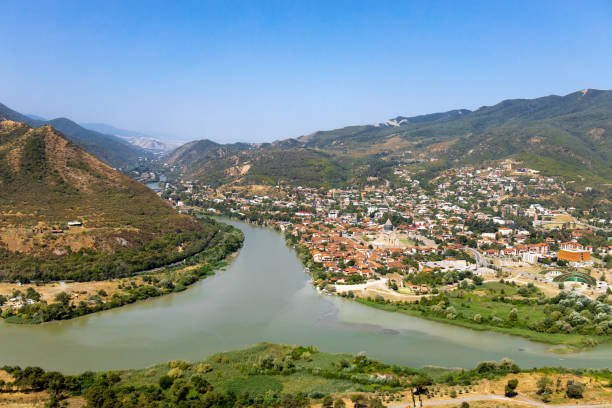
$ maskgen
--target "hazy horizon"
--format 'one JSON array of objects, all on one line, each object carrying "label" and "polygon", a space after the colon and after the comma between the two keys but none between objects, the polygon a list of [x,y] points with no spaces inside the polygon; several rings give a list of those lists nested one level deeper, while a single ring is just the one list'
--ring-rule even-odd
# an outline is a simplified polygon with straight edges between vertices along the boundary
[{"label": "hazy horizon", "polygon": [[79,123],[102,123],[147,134],[165,141],[187,141],[206,138],[219,142],[268,142],[346,126],[376,123],[398,116],[412,116],[461,108],[473,110],[506,99],[564,95],[585,88],[612,89],[608,66],[612,65],[611,25],[612,3],[603,0],[585,5],[568,2],[457,3],[449,2],[396,4],[388,2],[323,2],[285,3],[199,2],[172,4],[162,2],[130,3],[59,1],[28,3],[8,1],[3,8],[4,22],[0,34],[6,41],[0,73],[3,79],[1,102],[18,111],[48,118],[67,117]]}]

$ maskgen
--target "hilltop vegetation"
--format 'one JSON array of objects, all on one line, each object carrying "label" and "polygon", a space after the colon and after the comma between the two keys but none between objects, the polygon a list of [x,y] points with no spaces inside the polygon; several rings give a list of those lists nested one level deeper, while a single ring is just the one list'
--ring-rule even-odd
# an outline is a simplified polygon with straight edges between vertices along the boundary
[{"label": "hilltop vegetation", "polygon": [[474,396],[485,399],[494,394],[512,397],[518,394],[525,395],[534,402],[579,403],[591,404],[605,401],[610,392],[606,385],[612,378],[609,370],[580,370],[542,369],[522,370],[510,360],[504,359],[500,362],[480,362],[475,369],[463,370],[430,367],[419,370],[387,364],[369,358],[364,355],[332,354],[321,352],[314,347],[289,346],[264,343],[243,350],[220,353],[199,362],[177,360],[143,369],[95,373],[87,372],[77,375],[66,375],[56,372],[46,372],[38,367],[2,367],[1,399],[8,399],[14,392],[42,393],[39,398],[52,407],[64,402],[92,407],[273,407],[296,408],[309,406],[379,408],[395,403],[417,406],[428,400],[443,400],[451,405],[458,396]]},{"label": "hilltop vegetation", "polygon": [[353,126],[330,131],[321,131],[305,136],[262,145],[235,144],[223,145],[208,141],[192,142],[176,150],[166,161],[182,175],[212,184],[284,184],[311,186],[330,185],[335,186],[362,181],[364,177],[378,177],[392,179],[390,171],[379,171],[398,161],[419,163],[418,170],[427,169],[432,178],[439,170],[466,164],[481,164],[491,161],[513,158],[550,176],[558,176],[578,182],[587,180],[593,185],[609,183],[612,179],[612,91],[585,90],[564,96],[550,96],[529,100],[524,99],[508,100],[472,111],[466,109],[409,118],[399,117],[377,125]]},{"label": "hilltop vegetation", "polygon": [[[33,129],[22,123],[0,121],[0,279],[46,280],[63,279],[86,280],[126,276],[138,270],[153,268],[183,259],[205,249],[218,230],[217,225],[197,222],[194,218],[178,214],[147,187],[114,170],[64,137],[61,133],[49,126]],[[80,221],[82,226],[70,228],[66,225],[72,221]]]}]

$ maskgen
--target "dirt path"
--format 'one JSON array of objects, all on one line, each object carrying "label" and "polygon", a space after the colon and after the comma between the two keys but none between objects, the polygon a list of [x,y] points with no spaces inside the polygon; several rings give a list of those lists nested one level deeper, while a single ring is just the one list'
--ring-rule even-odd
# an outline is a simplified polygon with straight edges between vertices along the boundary
[{"label": "dirt path", "polygon": [[[514,398],[509,398],[503,395],[482,395],[480,396],[472,396],[452,399],[429,401],[424,401],[422,405],[423,407],[430,406],[438,406],[452,404],[456,404],[464,402],[483,401],[491,400],[500,401],[520,403],[541,408],[612,408],[612,403],[596,404],[582,404],[560,405],[548,404],[521,396],[518,396]],[[391,408],[408,408],[412,407],[412,404],[398,404],[394,405],[390,405]],[[417,402],[417,407],[422,406]]]}]

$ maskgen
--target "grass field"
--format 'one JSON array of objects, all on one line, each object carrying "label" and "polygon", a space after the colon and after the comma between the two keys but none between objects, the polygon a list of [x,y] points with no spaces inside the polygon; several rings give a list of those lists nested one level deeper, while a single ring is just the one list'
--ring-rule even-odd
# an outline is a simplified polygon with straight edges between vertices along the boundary
[{"label": "grass field", "polygon": [[[456,310],[457,318],[449,319],[442,316],[430,313],[425,314],[411,305],[405,305],[394,303],[385,303],[365,298],[355,298],[358,302],[387,311],[403,313],[436,321],[481,331],[488,330],[526,338],[533,341],[554,345],[563,346],[551,349],[558,352],[571,352],[590,347],[611,340],[609,336],[586,335],[573,333],[569,334],[540,332],[529,329],[527,326],[530,321],[538,321],[544,319],[546,315],[543,305],[537,304],[505,303],[494,299],[502,295],[509,299],[520,298],[517,292],[519,288],[496,282],[488,282],[472,290],[461,290],[462,294],[456,289],[448,298],[450,305]],[[506,322],[513,308],[517,310],[518,319],[514,327],[504,327],[488,323],[488,318],[497,317]],[[474,320],[474,316],[479,314],[484,320],[479,324]]]}]

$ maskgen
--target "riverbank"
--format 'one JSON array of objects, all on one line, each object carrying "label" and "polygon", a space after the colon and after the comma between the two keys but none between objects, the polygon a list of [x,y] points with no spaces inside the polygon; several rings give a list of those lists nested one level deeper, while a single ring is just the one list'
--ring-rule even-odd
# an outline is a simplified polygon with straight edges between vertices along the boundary
[{"label": "riverbank", "polygon": [[[435,368],[418,369],[385,363],[369,358],[363,352],[357,355],[325,353],[314,347],[261,343],[241,350],[221,352],[199,361],[174,360],[145,368],[70,375],[43,371],[37,367],[4,367],[0,372],[1,387],[0,404],[19,402],[33,406],[63,402],[68,405],[113,406],[136,405],[140,406],[177,405],[226,407],[243,406],[278,407],[330,407],[330,403],[376,407],[400,407],[413,406],[415,401],[424,406],[496,399],[542,407],[549,403],[571,407],[589,407],[608,402],[612,393],[609,386],[612,376],[608,370],[521,369],[510,360],[480,363],[476,368],[466,370]],[[508,384],[513,384],[512,392],[508,392]]]},{"label": "riverbank", "polygon": [[606,338],[601,338],[601,336],[591,336],[574,334],[542,333],[531,330],[519,328],[510,328],[479,324],[479,323],[456,319],[452,320],[436,316],[429,314],[425,314],[421,311],[405,308],[400,305],[386,303],[366,298],[354,298],[353,300],[367,306],[390,312],[395,312],[428,320],[478,331],[489,331],[501,333],[524,338],[528,340],[553,346],[548,350],[558,354],[575,353],[606,343],[610,343],[612,339]]},{"label": "riverbank", "polygon": [[[369,297],[350,290],[344,290],[345,285],[331,285],[315,278],[321,264],[315,263],[307,246],[298,244],[290,233],[284,233],[285,244],[294,249],[304,268],[313,277],[312,285],[327,294],[335,294],[351,300],[356,300],[361,304],[390,312],[396,312],[448,325],[457,326],[482,332],[486,331],[507,334],[550,346],[549,351],[559,354],[577,353],[611,341],[612,337],[604,334],[565,333],[558,331],[534,330],[529,327],[536,322],[543,321],[552,311],[546,312],[547,303],[541,304],[541,292],[527,285],[522,285],[529,291],[521,296],[518,289],[522,286],[509,282],[501,283],[492,281],[479,286],[470,285],[443,292],[450,292],[440,301],[445,303],[438,312],[429,312],[434,306],[428,304],[422,307],[419,303],[427,302],[427,296],[420,296],[410,301],[387,301],[386,297],[372,295]],[[231,215],[231,219],[238,219],[254,225],[273,229],[277,232],[282,232],[269,220],[251,220]],[[369,292],[386,294],[391,291],[383,288],[379,281],[374,281],[376,290]],[[509,315],[516,309],[516,321]],[[568,325],[564,330],[572,330],[572,326]],[[569,307],[567,313],[572,311]]]},{"label": "riverbank", "polygon": [[0,320],[0,348],[11,352],[1,354],[0,365],[40,365],[43,369],[74,374],[88,370],[99,371],[145,367],[165,361],[180,359],[194,361],[221,351],[240,348],[263,341],[288,344],[313,344],[325,351],[337,353],[346,352],[356,354],[364,350],[371,356],[384,362],[414,367],[429,366],[472,368],[480,361],[500,360],[505,357],[511,358],[522,367],[551,366],[603,368],[609,366],[612,347],[604,345],[585,352],[560,357],[546,350],[546,346],[519,337],[490,332],[479,332],[397,313],[390,313],[337,296],[321,296],[309,283],[309,278],[296,255],[279,234],[271,230],[229,220],[223,220],[244,232],[245,242],[239,254],[224,271],[192,285],[186,291],[148,299],[115,309],[74,319],[51,322],[40,325],[13,325]]},{"label": "riverbank", "polygon": [[126,278],[86,282],[55,282],[44,284],[0,284],[0,293],[9,293],[11,297],[8,304],[2,309],[2,316],[7,323],[26,324],[38,324],[54,320],[65,320],[89,314],[112,309],[146,299],[183,291],[198,281],[214,274],[216,270],[226,266],[232,255],[242,247],[244,237],[241,231],[231,226],[217,223],[218,228],[202,251],[172,265],[141,272]]}]

